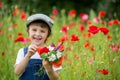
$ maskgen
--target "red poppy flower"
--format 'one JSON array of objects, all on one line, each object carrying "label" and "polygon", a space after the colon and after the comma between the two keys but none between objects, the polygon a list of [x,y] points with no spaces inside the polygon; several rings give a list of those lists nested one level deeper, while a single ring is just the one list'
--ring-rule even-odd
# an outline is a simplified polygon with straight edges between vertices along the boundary
[{"label": "red poppy flower", "polygon": [[100,72],[104,75],[108,75],[108,70],[104,69],[100,70],[97,70],[95,71]]},{"label": "red poppy flower", "polygon": [[18,23],[14,23],[13,26],[13,27],[17,27],[18,25]]},{"label": "red poppy flower", "polygon": [[118,19],[114,19],[116,20],[113,20],[113,24],[119,24],[120,23]]},{"label": "red poppy flower", "polygon": [[53,15],[57,15],[59,13],[57,9],[53,9],[52,13]]},{"label": "red poppy flower", "polygon": [[85,30],[85,26],[84,25],[80,25],[79,28],[80,32],[83,32]]},{"label": "red poppy flower", "polygon": [[53,66],[56,68],[60,67],[62,64],[62,60],[63,58],[61,56],[58,62],[52,62]]},{"label": "red poppy flower", "polygon": [[79,40],[78,36],[77,36],[73,34],[71,37],[71,41],[79,41]]},{"label": "red poppy flower", "polygon": [[46,47],[42,47],[44,48],[38,48],[37,50],[40,56],[41,55],[44,53],[48,53],[49,51],[50,50]]},{"label": "red poppy flower", "polygon": [[67,35],[66,37],[64,36],[57,41],[59,42],[64,42],[68,40],[68,39]]},{"label": "red poppy flower", "polygon": [[104,35],[108,34],[109,30],[109,29],[105,27],[102,27],[98,29],[100,30],[100,31],[104,33]]},{"label": "red poppy flower", "polygon": [[17,42],[23,42],[24,41],[24,37],[21,36],[17,38],[13,41],[16,43]]},{"label": "red poppy flower", "polygon": [[20,32],[16,35],[20,36],[24,35]]},{"label": "red poppy flower", "polygon": [[61,31],[65,33],[67,33],[69,28],[66,26],[62,26]]},{"label": "red poppy flower", "polygon": [[113,37],[110,35],[108,35],[107,38],[110,39]]},{"label": "red poppy flower", "polygon": [[20,12],[20,9],[18,7],[16,8],[15,9],[13,12],[14,17],[16,15]]},{"label": "red poppy flower", "polygon": [[99,14],[102,18],[103,17],[106,15],[106,12],[104,11],[100,11]]},{"label": "red poppy flower", "polygon": [[3,3],[1,1],[0,4],[0,9],[2,7]]},{"label": "red poppy flower", "polygon": [[0,30],[0,35],[3,35],[4,33],[4,31],[2,30]]},{"label": "red poppy flower", "polygon": [[68,15],[71,17],[74,17],[76,14],[76,10],[72,9],[74,10],[70,10]]},{"label": "red poppy flower", "polygon": [[90,46],[90,42],[87,42],[84,46],[85,48],[89,48]]},{"label": "red poppy flower", "polygon": [[91,27],[90,25],[88,32],[92,33],[93,34],[97,34],[99,31],[98,27],[93,25]]},{"label": "red poppy flower", "polygon": [[20,17],[22,20],[26,19],[26,13],[24,12],[23,11],[20,15]]}]

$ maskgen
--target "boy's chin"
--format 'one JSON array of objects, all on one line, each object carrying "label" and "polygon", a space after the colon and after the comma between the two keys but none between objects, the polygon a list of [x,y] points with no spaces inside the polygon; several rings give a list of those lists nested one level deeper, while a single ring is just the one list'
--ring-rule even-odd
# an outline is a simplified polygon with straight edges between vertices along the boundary
[{"label": "boy's chin", "polygon": [[40,46],[40,43],[31,43],[37,46]]}]

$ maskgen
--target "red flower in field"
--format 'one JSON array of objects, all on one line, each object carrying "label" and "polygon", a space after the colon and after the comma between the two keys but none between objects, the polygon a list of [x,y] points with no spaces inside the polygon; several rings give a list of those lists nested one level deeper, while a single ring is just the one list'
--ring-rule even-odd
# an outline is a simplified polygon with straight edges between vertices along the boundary
[{"label": "red flower in field", "polygon": [[113,20],[113,24],[119,24],[120,23],[118,19],[114,19],[116,20]]},{"label": "red flower in field", "polygon": [[17,6],[17,9],[16,7],[12,14],[15,16],[16,15],[20,12],[20,10]]},{"label": "red flower in field", "polygon": [[106,14],[106,12],[104,11],[100,11],[99,14],[99,16],[104,17]]},{"label": "red flower in field", "polygon": [[17,27],[18,25],[18,23],[14,23],[13,26],[13,27]]},{"label": "red flower in field", "polygon": [[113,20],[110,20],[108,23],[109,26],[111,26],[115,25],[120,24],[120,21],[117,19]]},{"label": "red flower in field", "polygon": [[87,23],[88,25],[92,25],[92,21],[88,20]]},{"label": "red flower in field", "polygon": [[110,35],[108,35],[107,38],[110,39],[113,37]]},{"label": "red flower in field", "polygon": [[76,13],[76,10],[72,9],[74,10],[70,10],[68,16],[73,17],[75,17]]},{"label": "red flower in field", "polygon": [[102,27],[98,29],[100,30],[100,31],[104,33],[104,35],[108,34],[109,30],[109,29],[105,27]]},{"label": "red flower in field", "polygon": [[58,15],[58,13],[59,13],[57,9],[53,9],[52,14],[54,15]]},{"label": "red flower in field", "polygon": [[90,49],[92,51],[96,50],[95,49],[93,45]]},{"label": "red flower in field", "polygon": [[68,40],[68,37],[66,36],[64,36],[57,41],[59,42],[64,42]]},{"label": "red flower in field", "polygon": [[85,48],[89,48],[90,46],[90,42],[87,42],[84,46]]},{"label": "red flower in field", "polygon": [[92,37],[92,33],[85,33],[84,32],[83,37],[87,38],[91,38]]},{"label": "red flower in field", "polygon": [[69,28],[71,28],[75,26],[76,26],[76,22],[73,22],[69,24]]},{"label": "red flower in field", "polygon": [[46,47],[42,47],[44,48],[38,48],[37,50],[40,56],[41,55],[44,53],[48,53],[49,51],[50,50]]},{"label": "red flower in field", "polygon": [[73,34],[72,36],[71,34],[71,41],[79,41],[79,40],[78,36],[77,36]]},{"label": "red flower in field", "polygon": [[17,42],[23,42],[24,41],[24,37],[21,36],[17,38],[13,41],[16,43]]},{"label": "red flower in field", "polygon": [[100,70],[96,70],[96,72],[100,72],[104,75],[108,75],[108,70],[104,69]]},{"label": "red flower in field", "polygon": [[4,31],[2,30],[0,30],[0,35],[3,35],[4,33]]},{"label": "red flower in field", "polygon": [[85,26],[84,25],[80,25],[79,28],[80,32],[83,32],[85,30]]},{"label": "red flower in field", "polygon": [[20,36],[24,35],[20,32],[16,35]]},{"label": "red flower in field", "polygon": [[88,19],[88,15],[84,13],[82,13],[78,16],[81,16],[79,17],[83,19],[81,20],[87,20]]},{"label": "red flower in field", "polygon": [[92,33],[93,34],[97,34],[99,31],[98,27],[93,25],[91,27],[90,25],[88,32]]},{"label": "red flower in field", "polygon": [[5,56],[5,53],[3,52],[0,54],[3,56]]},{"label": "red flower in field", "polygon": [[67,33],[69,29],[70,28],[66,26],[62,26],[61,31],[62,32]]},{"label": "red flower in field", "polygon": [[22,20],[26,19],[26,13],[24,12],[23,11],[20,15],[20,17]]},{"label": "red flower in field", "polygon": [[4,5],[2,4],[4,3],[0,2],[0,8]]}]

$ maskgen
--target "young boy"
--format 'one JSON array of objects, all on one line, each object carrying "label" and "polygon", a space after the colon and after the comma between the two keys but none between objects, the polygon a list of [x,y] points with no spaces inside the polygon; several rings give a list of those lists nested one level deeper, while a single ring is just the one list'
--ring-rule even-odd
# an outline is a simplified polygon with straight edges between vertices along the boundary
[{"label": "young boy", "polygon": [[[57,71],[61,69],[61,67],[56,68],[52,66],[53,65],[49,62],[45,60],[43,60],[40,58],[38,53],[37,50],[38,47],[44,47],[45,45],[45,43],[47,39],[51,34],[51,29],[53,25],[54,22],[53,21],[51,18],[43,14],[35,14],[33,15],[29,17],[28,16],[27,23],[27,32],[29,37],[31,41],[31,44],[26,48],[21,48],[19,51],[17,56],[14,70],[15,74],[20,75],[19,80],[58,80],[58,75]],[[40,76],[35,75],[35,73],[39,70],[42,65],[45,69],[45,72]]]}]

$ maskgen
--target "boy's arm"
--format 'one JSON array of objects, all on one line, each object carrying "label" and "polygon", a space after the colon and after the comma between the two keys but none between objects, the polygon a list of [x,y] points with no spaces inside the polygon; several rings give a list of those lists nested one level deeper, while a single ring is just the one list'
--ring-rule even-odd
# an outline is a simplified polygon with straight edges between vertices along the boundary
[{"label": "boy's arm", "polygon": [[15,65],[14,73],[18,75],[19,75],[24,72],[25,69],[27,65],[29,60],[30,60],[30,58],[34,53],[35,55],[36,49],[37,51],[37,47],[38,46],[34,45],[31,44],[28,49],[28,52],[25,56],[20,62],[20,63]]},{"label": "boy's arm", "polygon": [[43,65],[47,72],[50,80],[58,80],[58,73],[53,70],[52,65],[52,64],[47,61],[43,60]]},{"label": "boy's arm", "polygon": [[27,65],[30,58],[29,55],[26,55],[20,63],[15,65],[14,73],[18,75],[19,75],[24,72],[25,69]]}]

